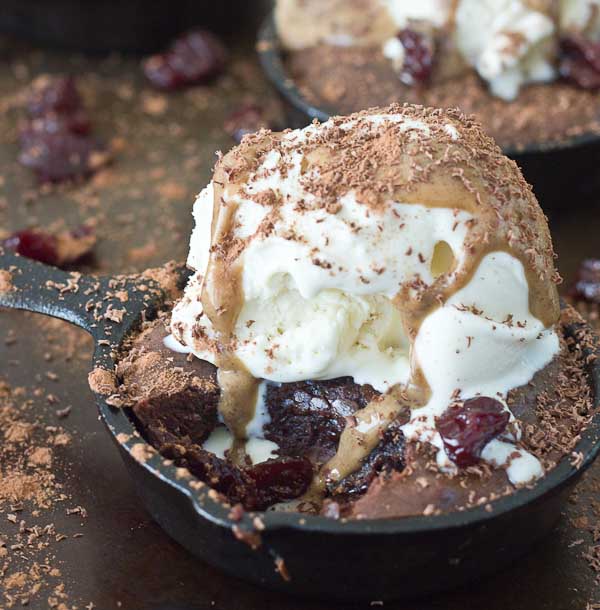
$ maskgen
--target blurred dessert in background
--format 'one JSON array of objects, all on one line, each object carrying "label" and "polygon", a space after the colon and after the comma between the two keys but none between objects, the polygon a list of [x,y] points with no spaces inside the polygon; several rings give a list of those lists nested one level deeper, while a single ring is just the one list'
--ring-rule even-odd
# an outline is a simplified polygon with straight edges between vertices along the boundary
[{"label": "blurred dessert in background", "polygon": [[348,2],[329,2],[278,0],[275,12],[277,29],[282,45],[288,52],[289,67],[300,88],[310,101],[334,112],[350,112],[394,101],[404,101],[442,107],[460,107],[463,111],[476,114],[490,133],[506,148],[555,140],[598,128],[597,111],[600,99],[596,91],[600,85],[600,4],[595,0],[429,0],[425,2],[407,2],[391,0],[352,0]]}]

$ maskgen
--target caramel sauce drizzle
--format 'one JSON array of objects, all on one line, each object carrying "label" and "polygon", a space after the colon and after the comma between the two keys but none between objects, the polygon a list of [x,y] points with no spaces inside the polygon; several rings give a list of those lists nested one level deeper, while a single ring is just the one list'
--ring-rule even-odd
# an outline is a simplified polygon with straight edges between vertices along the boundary
[{"label": "caramel sauce drizzle", "polygon": [[[220,349],[216,355],[217,377],[221,391],[218,408],[225,424],[234,436],[234,444],[230,454],[234,462],[241,463],[245,457],[244,444],[247,426],[254,416],[259,380],[252,376],[235,354],[234,335],[235,324],[244,301],[242,285],[242,267],[239,260],[228,260],[226,249],[212,247],[202,289],[201,300],[204,311],[210,320],[216,333]],[[216,167],[214,178],[214,200],[211,239],[211,244],[221,244],[234,238],[233,233],[235,214],[238,206],[232,201],[231,196],[238,188],[234,182],[230,181],[230,169],[224,161]]]}]

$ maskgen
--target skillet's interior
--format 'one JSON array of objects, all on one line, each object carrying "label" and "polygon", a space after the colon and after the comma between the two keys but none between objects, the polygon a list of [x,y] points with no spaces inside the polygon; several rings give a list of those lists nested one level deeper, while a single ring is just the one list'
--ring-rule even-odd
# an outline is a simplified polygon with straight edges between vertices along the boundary
[{"label": "skillet's interior", "polygon": [[[565,458],[531,489],[523,489],[494,502],[490,513],[483,506],[458,513],[387,520],[336,521],[325,517],[276,512],[235,514],[207,486],[182,475],[182,471],[157,454],[139,435],[127,410],[111,407],[104,396],[95,395],[99,411],[121,452],[148,509],[167,531],[196,554],[239,575],[261,583],[300,593],[311,593],[355,599],[359,596],[399,597],[397,583],[385,579],[376,592],[369,589],[373,586],[368,577],[358,589],[351,583],[340,591],[333,590],[329,574],[318,574],[318,562],[313,566],[309,555],[317,542],[326,543],[329,554],[346,554],[345,543],[361,549],[376,543],[378,549],[384,541],[415,541],[417,547],[435,549],[450,537],[470,541],[472,537],[486,536],[496,528],[510,536],[510,528],[526,522],[523,515],[534,513],[535,522],[541,521],[536,511],[548,512],[548,528],[553,524],[568,490],[600,452],[600,414],[596,414],[576,448],[584,457],[577,469]],[[97,294],[105,309],[113,305],[114,279],[68,274],[9,253],[0,253],[0,268],[10,270],[15,291],[0,293],[0,305],[43,313],[67,320],[91,332],[96,342],[92,365],[108,370],[114,368],[116,349],[144,318],[150,319],[163,300],[161,294],[146,278],[142,280],[145,286],[152,286],[151,292],[139,289],[141,278],[120,278],[131,297],[122,323],[116,324],[89,307],[91,289]],[[412,593],[417,594],[451,586],[469,578],[468,573],[457,576],[451,569],[446,576],[435,583],[415,584]],[[282,560],[296,559],[300,566],[309,566],[310,584],[294,569],[291,583],[280,575],[287,575],[284,569],[274,576],[274,566],[280,568]],[[590,370],[597,408],[600,404],[600,365],[592,363]],[[508,553],[506,561],[525,549],[511,550],[509,541],[485,541]],[[475,577],[503,562],[494,560],[489,569],[471,571]],[[67,288],[76,278],[78,289]],[[372,560],[358,556],[356,563]],[[402,567],[391,563],[390,569],[397,570]],[[260,547],[260,553],[254,553],[255,547]]]}]

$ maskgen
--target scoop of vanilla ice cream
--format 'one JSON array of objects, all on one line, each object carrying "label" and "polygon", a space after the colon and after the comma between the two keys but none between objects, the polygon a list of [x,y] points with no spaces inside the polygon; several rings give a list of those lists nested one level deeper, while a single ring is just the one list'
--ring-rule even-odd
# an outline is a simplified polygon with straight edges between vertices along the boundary
[{"label": "scoop of vanilla ice cream", "polygon": [[467,60],[488,83],[493,94],[507,100],[515,99],[521,86],[527,83],[549,81],[556,77],[556,70],[552,63],[555,28],[553,19],[548,15],[533,9],[523,0],[461,0],[457,7],[455,38],[457,46]]},{"label": "scoop of vanilla ice cream", "polygon": [[[259,135],[239,148],[257,156],[254,166],[235,149],[231,159],[249,170],[242,183],[216,197],[217,185],[212,181],[199,195],[194,206],[195,228],[192,235],[188,263],[195,271],[173,313],[171,326],[174,337],[201,358],[214,363],[223,345],[201,303],[204,280],[212,254],[234,246],[239,267],[241,305],[233,329],[233,353],[253,377],[275,382],[327,379],[348,376],[381,392],[412,382],[418,369],[429,387],[429,398],[404,427],[406,438],[431,442],[439,448],[438,461],[442,468],[451,468],[434,421],[458,396],[464,399],[481,394],[504,400],[509,391],[527,382],[554,358],[560,346],[553,326],[532,314],[532,304],[550,321],[557,310],[556,289],[552,281],[552,249],[543,215],[517,169],[482,134],[479,127],[453,115],[425,109],[394,106],[275,135]],[[540,475],[540,463],[514,445],[518,438],[496,439],[487,452],[487,461],[506,466],[511,480],[518,484]],[[229,243],[214,242],[215,217],[234,209]],[[327,180],[333,196],[313,187]],[[425,313],[418,324],[409,315],[419,309]],[[228,168],[226,175],[239,175]]]},{"label": "scoop of vanilla ice cream", "polygon": [[[381,215],[373,214],[350,193],[341,200],[341,210],[335,216],[323,209],[298,214],[295,209],[298,198],[301,158],[298,154],[293,168],[278,186],[276,176],[270,178],[273,187],[296,195],[289,198],[271,235],[253,239],[244,252],[243,275],[244,304],[236,325],[237,348],[236,354],[253,376],[279,382],[352,376],[357,383],[370,384],[381,392],[393,385],[407,382],[409,373],[409,341],[405,334],[401,316],[391,302],[400,285],[416,277],[427,284],[434,280],[431,267],[436,243],[447,243],[459,262],[464,254],[462,246],[470,213],[392,201]],[[203,335],[213,336],[211,323],[205,316],[196,321],[201,308],[198,295],[208,259],[213,196],[210,184],[199,196],[194,207],[196,226],[192,237],[188,264],[197,270],[197,276],[186,292],[187,297],[175,309],[173,316],[174,326],[184,328],[183,342],[189,345],[199,345],[193,338],[195,324],[202,325]],[[248,199],[242,199],[237,213],[242,222],[238,230],[240,236],[253,235],[268,210]],[[201,348],[197,354],[208,361],[214,358]],[[303,236],[300,240],[287,239],[290,234]],[[250,184],[249,191],[264,188]]]}]

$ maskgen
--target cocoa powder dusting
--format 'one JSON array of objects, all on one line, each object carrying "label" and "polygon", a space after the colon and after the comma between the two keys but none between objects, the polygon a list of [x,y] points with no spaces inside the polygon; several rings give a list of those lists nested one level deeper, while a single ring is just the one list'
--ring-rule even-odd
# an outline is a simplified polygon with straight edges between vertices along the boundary
[{"label": "cocoa powder dusting", "polygon": [[[66,490],[51,470],[57,447],[62,446],[71,438],[57,426],[43,426],[30,393],[23,387],[11,387],[0,378],[0,430],[4,431],[3,440],[0,444],[0,520],[8,521],[8,526],[3,528],[4,535],[0,540],[0,608],[31,607],[72,608],[63,582],[61,567],[54,555],[54,546],[68,537],[58,532],[51,520],[51,514],[70,499]],[[57,442],[60,436],[65,437]]]}]

